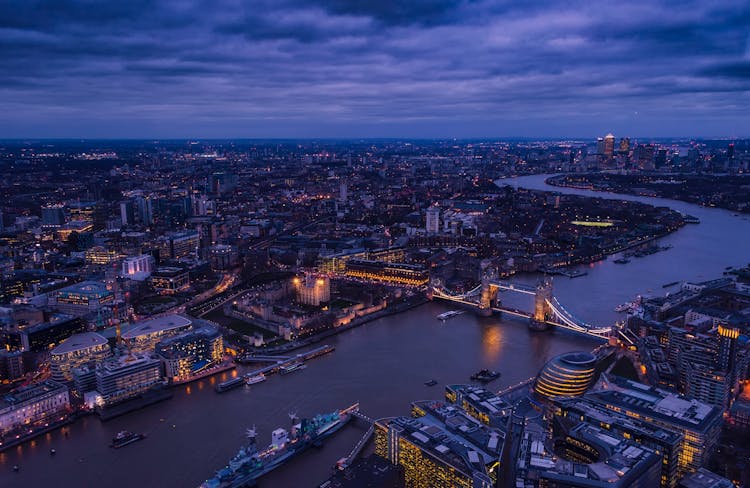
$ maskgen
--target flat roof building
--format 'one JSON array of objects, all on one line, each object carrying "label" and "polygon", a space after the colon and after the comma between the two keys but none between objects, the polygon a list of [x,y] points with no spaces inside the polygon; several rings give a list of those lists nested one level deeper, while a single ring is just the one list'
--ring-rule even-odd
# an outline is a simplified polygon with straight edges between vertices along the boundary
[{"label": "flat roof building", "polygon": [[679,475],[695,471],[705,463],[718,440],[722,423],[722,411],[712,406],[676,393],[615,376],[609,377],[602,375],[602,379],[593,390],[586,393],[585,398],[608,409],[645,423],[675,431],[683,435],[683,442],[680,451],[678,465]]},{"label": "flat roof building", "polygon": [[70,408],[69,391],[66,386],[51,380],[48,380],[19,388],[5,395],[0,398],[0,444],[5,436],[14,434],[18,428],[32,429],[57,420],[56,416],[67,414]]}]

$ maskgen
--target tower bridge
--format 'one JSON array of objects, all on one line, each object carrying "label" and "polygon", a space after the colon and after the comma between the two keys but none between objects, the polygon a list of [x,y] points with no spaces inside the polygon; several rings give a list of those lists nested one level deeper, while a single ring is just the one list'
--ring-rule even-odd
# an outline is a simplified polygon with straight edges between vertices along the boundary
[{"label": "tower bridge", "polygon": [[[546,279],[539,283],[536,287],[497,279],[490,273],[486,273],[480,285],[463,293],[456,293],[449,290],[438,280],[433,280],[430,285],[431,297],[459,303],[476,309],[477,313],[484,316],[488,316],[494,313],[506,313],[516,316],[529,319],[529,328],[536,330],[542,330],[552,326],[559,327],[598,338],[607,339],[615,330],[615,326],[599,326],[590,324],[577,318],[564,307],[554,295],[551,280]],[[499,291],[517,293],[534,297],[533,311],[529,312],[504,305],[498,298]]]}]

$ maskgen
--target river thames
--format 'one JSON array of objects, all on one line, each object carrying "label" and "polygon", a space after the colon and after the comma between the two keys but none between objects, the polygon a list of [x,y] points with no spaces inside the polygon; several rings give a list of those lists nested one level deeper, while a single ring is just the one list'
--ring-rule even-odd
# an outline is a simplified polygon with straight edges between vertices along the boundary
[{"label": "river thames", "polygon": [[[96,417],[86,417],[69,426],[0,454],[0,486],[39,487],[195,487],[225,464],[243,442],[246,427],[257,426],[259,444],[268,444],[273,428],[289,425],[288,412],[303,417],[359,403],[364,414],[374,418],[409,414],[412,400],[442,397],[445,383],[464,383],[472,373],[483,368],[500,370],[502,378],[489,386],[497,390],[533,376],[550,357],[567,351],[593,349],[600,341],[560,331],[532,333],[521,320],[496,317],[482,318],[466,313],[441,323],[435,315],[454,307],[436,301],[398,315],[382,318],[334,337],[326,342],[336,346],[336,352],[309,362],[307,369],[284,377],[274,376],[264,383],[218,395],[212,387],[227,374],[179,387],[172,399],[102,424]],[[653,198],[623,196],[546,186],[544,176],[531,176],[499,181],[513,186],[640,201],[669,207],[700,218],[700,225],[688,225],[659,241],[674,246],[667,251],[632,260],[626,265],[613,264],[613,258],[588,266],[586,277],[554,279],[555,296],[573,313],[590,323],[609,324],[621,317],[612,308],[640,293],[663,294],[665,283],[684,280],[705,280],[720,276],[725,267],[746,265],[749,259],[745,251],[750,240],[750,221],[726,211]],[[309,451],[260,480],[259,486],[315,487],[329,475],[336,460],[347,454],[365,429],[353,423],[327,442],[322,449]],[[108,447],[112,436],[121,429],[147,433],[148,439],[117,451]],[[518,276],[518,280],[533,284],[536,276]],[[423,385],[429,378],[439,381],[435,388]],[[49,448],[56,448],[56,456],[49,456]],[[18,474],[10,468],[20,465]]]}]

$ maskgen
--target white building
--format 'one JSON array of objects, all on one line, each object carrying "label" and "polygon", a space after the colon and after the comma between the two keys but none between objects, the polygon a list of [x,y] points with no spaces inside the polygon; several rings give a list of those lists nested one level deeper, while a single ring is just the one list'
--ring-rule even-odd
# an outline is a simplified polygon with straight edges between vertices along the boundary
[{"label": "white building", "polygon": [[98,365],[96,371],[96,388],[101,397],[103,403],[108,405],[117,403],[137,396],[147,391],[161,380],[161,365],[160,361],[145,354],[130,354],[126,356],[114,357],[106,360]]},{"label": "white building", "polygon": [[66,414],[70,408],[69,390],[66,386],[51,380],[22,387],[0,398],[0,438],[21,427],[30,428],[40,427],[44,423],[49,423],[59,420],[56,416]]},{"label": "white building", "polygon": [[126,258],[122,264],[122,275],[133,280],[142,281],[148,278],[153,270],[153,257],[150,255],[140,255]]}]

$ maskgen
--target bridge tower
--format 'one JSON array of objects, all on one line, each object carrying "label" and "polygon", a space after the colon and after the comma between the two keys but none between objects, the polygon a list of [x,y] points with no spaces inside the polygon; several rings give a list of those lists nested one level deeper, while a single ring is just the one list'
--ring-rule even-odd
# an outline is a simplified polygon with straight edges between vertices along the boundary
[{"label": "bridge tower", "polygon": [[498,287],[491,283],[496,279],[496,270],[491,267],[487,267],[482,272],[482,284],[479,307],[479,315],[486,316],[490,316],[492,313],[492,307],[496,300],[498,292]]},{"label": "bridge tower", "polygon": [[534,307],[534,312],[530,322],[530,328],[537,330],[546,330],[549,326],[547,321],[551,319],[553,314],[549,302],[552,298],[552,281],[546,278],[537,285],[535,294]]}]

